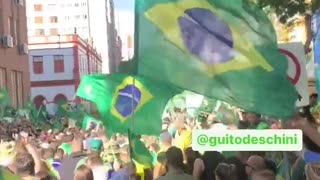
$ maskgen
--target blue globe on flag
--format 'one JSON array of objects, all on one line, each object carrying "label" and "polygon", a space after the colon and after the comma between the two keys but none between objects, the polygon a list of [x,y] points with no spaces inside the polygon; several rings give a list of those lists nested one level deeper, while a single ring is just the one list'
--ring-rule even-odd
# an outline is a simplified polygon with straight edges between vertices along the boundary
[{"label": "blue globe on flag", "polygon": [[115,108],[121,116],[126,117],[124,118],[128,117],[133,114],[134,110],[135,111],[139,104],[141,100],[141,91],[136,86],[132,85],[127,85],[126,87],[120,90],[119,91],[117,100],[115,104]]}]

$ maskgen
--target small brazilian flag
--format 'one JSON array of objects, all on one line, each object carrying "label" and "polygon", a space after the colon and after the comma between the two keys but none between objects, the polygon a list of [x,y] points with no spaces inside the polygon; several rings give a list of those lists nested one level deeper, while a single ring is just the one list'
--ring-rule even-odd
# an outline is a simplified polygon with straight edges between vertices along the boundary
[{"label": "small brazilian flag", "polygon": [[131,158],[138,163],[146,167],[152,168],[151,167],[153,166],[153,158],[149,151],[146,147],[144,143],[139,139],[139,137],[129,131],[128,138],[129,138],[129,142],[130,154]]},{"label": "small brazilian flag", "polygon": [[100,74],[83,76],[77,92],[77,96],[93,102],[95,103],[102,119],[103,124],[108,128],[108,134],[117,132],[122,133],[127,133],[128,128],[130,128],[132,119],[134,119],[134,133],[150,135],[159,135],[161,131],[161,119],[164,108],[169,99],[182,92],[174,87],[173,87],[139,76],[130,76],[123,74],[116,73],[109,75],[104,75]]},{"label": "small brazilian flag", "polygon": [[[138,0],[136,4],[136,25],[135,35],[136,45],[135,58],[132,63],[131,70],[140,75],[175,85],[181,88],[212,98],[217,99],[246,110],[280,118],[287,118],[293,114],[297,95],[295,88],[286,77],[288,65],[287,58],[278,51],[276,33],[270,21],[263,11],[256,6],[243,0]],[[121,72],[129,69],[131,63],[127,63],[128,67],[120,67]]]},{"label": "small brazilian flag", "polygon": [[57,104],[57,108],[56,115],[60,116],[61,117],[67,117],[76,120],[78,120],[83,117],[84,113],[81,108],[79,108],[75,105],[73,105],[63,100],[59,100]]},{"label": "small brazilian flag", "polygon": [[49,116],[48,111],[47,113],[46,106],[44,105],[42,106],[41,106],[37,113],[38,113],[37,116],[37,120],[44,121],[48,121],[50,119]]},{"label": "small brazilian flag", "polygon": [[63,100],[59,100],[57,104],[57,108],[56,115],[61,116],[68,116],[69,112],[70,114],[70,109],[68,107],[68,102]]},{"label": "small brazilian flag", "polygon": [[89,115],[85,115],[83,120],[82,123],[82,129],[87,130],[92,127],[94,128],[98,126],[100,123],[101,125],[101,121],[100,121],[93,117]]}]

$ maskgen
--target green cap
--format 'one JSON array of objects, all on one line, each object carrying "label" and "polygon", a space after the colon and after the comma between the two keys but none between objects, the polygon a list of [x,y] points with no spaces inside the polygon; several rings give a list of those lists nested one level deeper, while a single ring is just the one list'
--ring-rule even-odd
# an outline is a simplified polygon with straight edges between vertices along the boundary
[{"label": "green cap", "polygon": [[91,151],[101,151],[103,143],[101,139],[93,139],[91,140],[90,141],[90,147]]}]

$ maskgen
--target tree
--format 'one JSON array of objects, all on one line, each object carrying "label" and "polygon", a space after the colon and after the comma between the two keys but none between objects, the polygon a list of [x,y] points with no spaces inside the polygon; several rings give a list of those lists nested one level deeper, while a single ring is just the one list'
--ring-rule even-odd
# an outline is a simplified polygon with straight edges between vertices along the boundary
[{"label": "tree", "polygon": [[257,3],[259,7],[263,9],[268,11],[271,10],[271,12],[276,14],[280,22],[284,24],[289,25],[298,17],[304,16],[306,24],[306,35],[307,33],[306,41],[304,45],[305,51],[307,54],[310,50],[310,46],[313,37],[311,28],[312,16],[320,7],[320,0],[266,0],[250,0],[248,1],[253,1]]}]

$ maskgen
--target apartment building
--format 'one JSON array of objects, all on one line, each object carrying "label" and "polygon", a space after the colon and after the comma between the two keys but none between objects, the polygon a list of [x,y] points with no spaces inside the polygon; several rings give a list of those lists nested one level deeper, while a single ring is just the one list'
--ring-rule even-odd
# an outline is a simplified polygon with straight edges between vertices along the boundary
[{"label": "apartment building", "polygon": [[17,107],[23,107],[25,101],[30,94],[29,68],[28,67],[27,27],[26,8],[24,0],[0,0],[0,88],[7,88],[9,92],[11,98],[11,102],[12,106]]},{"label": "apartment building", "polygon": [[115,55],[112,53],[115,46],[114,40],[110,41],[109,39],[116,39],[115,35],[110,25],[114,26],[113,20],[113,6],[112,0],[27,0],[27,12],[28,32],[28,36],[32,37],[35,36],[50,36],[70,34],[76,34],[92,46],[97,48],[98,53],[100,53],[103,61],[103,71],[108,74],[112,68],[109,68],[110,64],[113,65]]},{"label": "apartment building", "polygon": [[40,107],[45,100],[46,104],[46,107],[49,113],[54,114],[57,102],[60,100],[70,101],[76,101],[80,100],[75,98],[76,91],[79,85],[81,76],[87,74],[102,73],[102,61],[100,56],[95,49],[77,35],[72,34],[69,35],[33,37],[29,37],[29,65],[31,84],[31,96],[36,106]]}]

